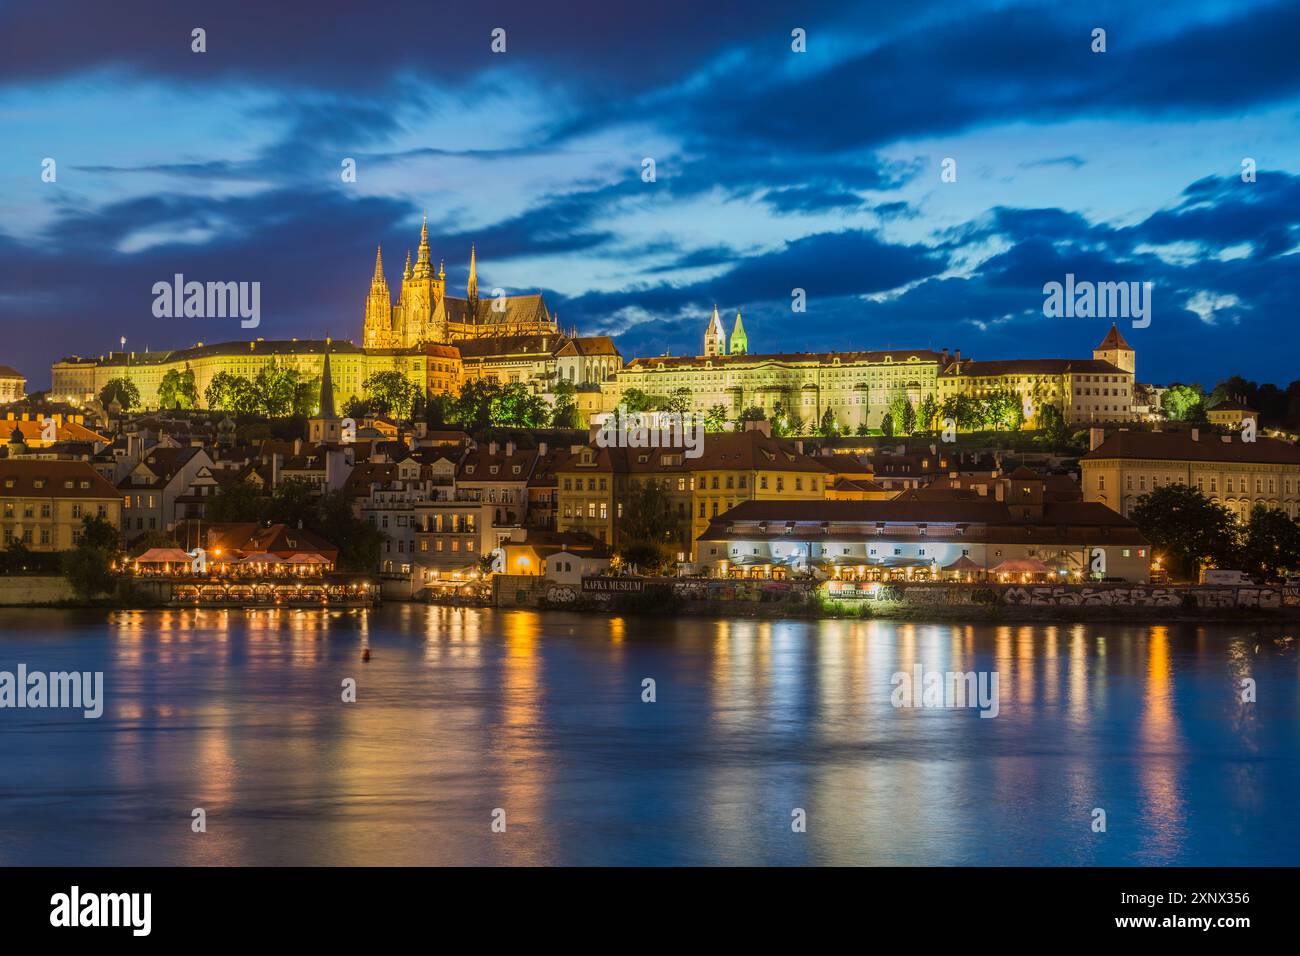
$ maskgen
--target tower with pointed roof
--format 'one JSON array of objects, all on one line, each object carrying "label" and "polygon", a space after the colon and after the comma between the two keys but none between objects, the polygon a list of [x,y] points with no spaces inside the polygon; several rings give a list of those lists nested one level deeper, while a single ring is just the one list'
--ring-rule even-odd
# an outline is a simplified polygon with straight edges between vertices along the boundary
[{"label": "tower with pointed roof", "polygon": [[730,354],[739,355],[747,354],[747,335],[743,325],[740,311],[738,310],[736,314],[734,326],[729,341],[729,346],[728,350]]},{"label": "tower with pointed roof", "polygon": [[711,318],[704,337],[704,357],[726,355],[726,335],[720,319],[718,309],[715,303],[712,313]]},{"label": "tower with pointed roof", "polygon": [[469,316],[476,317],[478,310],[478,284],[476,266],[476,253],[475,246],[471,243],[471,252],[467,285],[467,311]]},{"label": "tower with pointed roof", "polygon": [[445,273],[441,268],[437,273],[433,271],[426,215],[423,220],[415,265],[411,267],[408,259],[408,272],[405,276],[396,312],[397,316],[394,348],[412,348],[422,344],[447,342],[447,321],[444,301]]},{"label": "tower with pointed roof", "polygon": [[315,443],[338,443],[341,439],[341,420],[336,413],[335,397],[329,358],[329,343],[327,339],[322,369],[318,408],[316,414],[308,420],[308,440]]},{"label": "tower with pointed roof", "polygon": [[391,297],[383,271],[382,248],[377,249],[375,268],[370,290],[366,300],[363,330],[363,344],[367,347],[376,347],[381,348],[392,347],[393,335],[393,313]]},{"label": "tower with pointed roof", "polygon": [[1107,361],[1124,371],[1135,374],[1135,351],[1123,337],[1114,323],[1098,347],[1093,350],[1093,356],[1095,360]]}]

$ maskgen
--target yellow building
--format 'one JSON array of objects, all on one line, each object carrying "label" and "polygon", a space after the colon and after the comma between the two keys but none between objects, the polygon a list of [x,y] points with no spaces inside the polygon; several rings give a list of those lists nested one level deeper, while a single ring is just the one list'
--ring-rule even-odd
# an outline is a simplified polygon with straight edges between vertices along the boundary
[{"label": "yellow building", "polygon": [[1077,426],[1090,424],[1133,421],[1135,353],[1113,324],[1104,340],[1093,352],[1093,359],[1037,359],[978,361],[956,357],[938,376],[938,399],[940,404],[957,394],[977,398],[999,392],[1012,391],[1034,413],[1028,417],[1028,427],[1038,427],[1038,410],[1048,404],[1059,408],[1067,425]]},{"label": "yellow building", "polygon": [[26,382],[25,376],[16,370],[8,366],[0,365],[0,404],[19,401],[26,396],[25,386]]},{"label": "yellow building", "polygon": [[809,431],[815,430],[828,410],[841,431],[854,432],[861,427],[878,428],[891,403],[901,395],[916,407],[928,396],[936,396],[939,371],[949,363],[947,351],[915,350],[843,352],[748,354],[749,342],[738,312],[731,338],[731,352],[726,352],[727,337],[715,308],[705,333],[705,355],[692,357],[662,356],[634,359],[602,384],[605,411],[616,409],[630,388],[661,398],[684,393],[690,411],[705,413],[719,405],[732,421],[748,408],[757,407],[769,418],[779,413],[799,418]]},{"label": "yellow building", "polygon": [[1258,412],[1242,402],[1232,399],[1225,399],[1213,407],[1208,409],[1206,413],[1208,421],[1212,424],[1240,431],[1244,421],[1249,419],[1254,421],[1258,427]]},{"label": "yellow building", "polygon": [[1081,459],[1084,501],[1100,502],[1128,517],[1142,496],[1164,485],[1183,484],[1194,487],[1244,520],[1256,504],[1283,511],[1292,518],[1300,517],[1300,446],[1262,437],[1247,443],[1239,437],[1195,429],[1175,432],[1116,431]]},{"label": "yellow building", "polygon": [[59,551],[71,549],[80,543],[84,517],[98,516],[107,519],[115,529],[119,527],[122,500],[116,488],[85,462],[41,459],[6,459],[0,461],[0,532],[3,547],[19,540],[32,551]]},{"label": "yellow building", "polygon": [[218,373],[225,372],[253,381],[262,369],[273,364],[295,369],[307,383],[320,378],[325,352],[329,351],[336,403],[340,408],[351,398],[364,396],[363,382],[373,373],[398,370],[426,395],[457,390],[461,382],[460,354],[454,347],[433,345],[407,349],[363,349],[350,342],[322,340],[255,340],[243,343],[230,342],[162,352],[116,352],[95,358],[69,357],[53,365],[51,396],[77,405],[93,400],[111,379],[128,378],[140,392],[141,408],[158,408],[158,389],[168,371],[193,372],[199,407],[206,407],[206,389]]},{"label": "yellow building", "polygon": [[606,448],[578,446],[556,465],[556,530],[585,532],[603,543],[621,545],[619,523],[633,496],[650,483],[661,489],[677,526],[678,560],[690,560],[695,540],[712,518],[742,501],[823,499],[834,483],[835,473],[815,458],[801,453],[793,441],[773,439],[758,431],[706,435],[702,456],[688,459],[681,448]]},{"label": "yellow building", "polygon": [[143,409],[158,408],[158,389],[168,372],[193,373],[200,408],[206,406],[206,389],[218,372],[225,372],[253,380],[263,368],[274,363],[297,370],[305,382],[319,378],[324,351],[329,348],[336,406],[342,408],[351,398],[364,396],[363,382],[374,373],[398,370],[426,395],[457,392],[466,379],[491,379],[503,384],[524,383],[538,393],[548,390],[561,372],[598,380],[622,362],[610,338],[587,339],[561,334],[540,294],[478,297],[476,258],[471,250],[470,278],[465,299],[446,296],[444,269],[432,273],[426,225],[422,232],[416,265],[408,260],[397,305],[391,302],[380,253],[363,315],[362,346],[346,341],[288,339],[227,342],[162,352],[113,352],[95,357],[71,356],[53,364],[51,397],[78,405],[94,400],[110,380],[123,377],[136,384]]}]

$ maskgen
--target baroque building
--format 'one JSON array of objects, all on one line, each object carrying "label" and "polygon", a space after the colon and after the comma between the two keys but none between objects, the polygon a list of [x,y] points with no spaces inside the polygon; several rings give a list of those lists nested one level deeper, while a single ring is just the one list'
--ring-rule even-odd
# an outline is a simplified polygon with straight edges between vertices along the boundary
[{"label": "baroque building", "polygon": [[795,417],[816,428],[828,411],[841,430],[854,431],[861,427],[878,428],[894,399],[902,395],[916,407],[928,396],[936,396],[939,373],[950,363],[947,351],[937,352],[928,349],[834,352],[750,353],[747,334],[738,311],[729,343],[716,305],[706,326],[703,355],[638,358],[612,373],[602,385],[604,410],[617,408],[625,392],[633,388],[652,396],[684,395],[691,411],[702,413],[721,405],[727,418],[736,419],[747,409],[760,408],[767,417],[779,414]]}]

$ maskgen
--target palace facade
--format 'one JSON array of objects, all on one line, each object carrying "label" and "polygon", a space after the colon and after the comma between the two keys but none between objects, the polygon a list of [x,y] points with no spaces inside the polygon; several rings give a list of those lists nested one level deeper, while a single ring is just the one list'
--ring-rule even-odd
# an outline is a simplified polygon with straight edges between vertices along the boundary
[{"label": "palace facade", "polygon": [[1090,359],[963,360],[961,351],[919,349],[854,352],[752,353],[739,311],[729,341],[716,306],[705,328],[702,356],[661,356],[634,359],[612,374],[602,385],[604,411],[616,409],[628,390],[635,389],[657,398],[685,395],[690,410],[704,414],[717,405],[733,420],[748,408],[760,408],[765,416],[784,413],[815,429],[828,411],[840,432],[879,428],[892,403],[901,396],[916,408],[929,396],[938,404],[958,394],[977,398],[999,391],[1012,391],[1036,410],[1049,403],[1059,407],[1068,426],[1134,421],[1135,352],[1113,325]]},{"label": "palace facade", "polygon": [[159,407],[158,389],[168,372],[193,373],[200,408],[204,406],[207,387],[218,373],[225,372],[254,380],[262,369],[272,364],[296,369],[306,382],[321,377],[325,352],[329,352],[336,407],[364,394],[364,381],[378,372],[399,371],[427,395],[457,391],[467,379],[491,379],[504,384],[523,383],[539,393],[549,391],[560,376],[593,387],[623,363],[620,355],[608,337],[585,338],[561,332],[541,294],[506,296],[498,290],[479,296],[476,251],[471,247],[469,276],[464,298],[447,295],[443,263],[434,272],[426,224],[422,227],[414,264],[408,251],[396,304],[391,299],[380,249],[363,310],[361,345],[339,340],[260,339],[196,345],[171,351],[111,352],[94,357],[69,356],[51,366],[51,398],[79,405],[94,401],[109,381],[124,377],[136,385],[144,409]]}]

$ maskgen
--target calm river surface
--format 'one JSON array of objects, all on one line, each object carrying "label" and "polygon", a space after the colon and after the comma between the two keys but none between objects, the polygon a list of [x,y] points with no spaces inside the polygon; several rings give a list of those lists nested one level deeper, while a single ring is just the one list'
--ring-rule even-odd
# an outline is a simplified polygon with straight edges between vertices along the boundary
[{"label": "calm river surface", "polygon": [[[1300,668],[1291,629],[1229,625],[979,625],[628,618],[396,605],[371,612],[247,611],[119,612],[0,610],[0,671],[103,671],[105,711],[96,721],[69,710],[0,709],[0,864],[1152,864],[1300,864]],[[893,675],[918,663],[928,670],[998,672],[999,715],[982,719],[977,709],[892,707]],[[1242,679],[1256,681],[1258,702],[1241,703]],[[193,809],[206,811],[207,833],[191,831]],[[357,681],[356,703],[341,701],[345,678]],[[655,703],[641,701],[644,678],[655,680]],[[1106,832],[1093,832],[1094,808],[1106,811]],[[806,832],[792,832],[795,809],[806,813]],[[491,830],[496,810],[504,811],[505,833]]]}]

